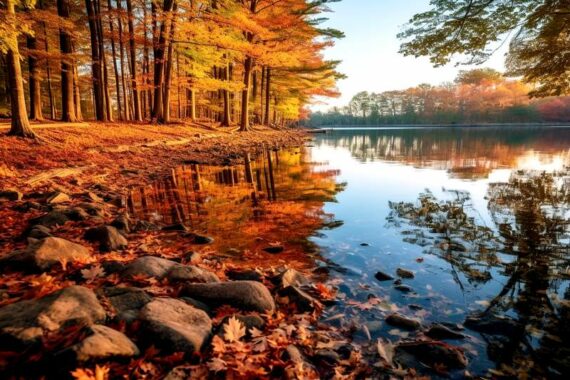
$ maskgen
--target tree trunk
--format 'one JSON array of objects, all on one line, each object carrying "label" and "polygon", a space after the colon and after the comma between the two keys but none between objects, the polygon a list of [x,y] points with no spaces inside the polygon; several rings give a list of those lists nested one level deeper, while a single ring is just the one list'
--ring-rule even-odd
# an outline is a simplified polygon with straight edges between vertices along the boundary
[{"label": "tree trunk", "polygon": [[[162,94],[163,96],[164,75],[165,53],[167,34],[167,18],[161,21],[160,30],[157,43],[155,45],[154,68],[154,103],[152,113],[152,117],[153,121],[161,121],[163,118],[164,106]],[[174,0],[164,0],[163,7],[163,18],[172,10],[174,4]],[[156,17],[156,13],[155,11],[154,17]]]},{"label": "tree trunk", "polygon": [[[62,121],[67,122],[76,122],[77,118],[75,110],[74,97],[73,63],[69,55],[73,53],[73,48],[70,33],[60,27],[59,38],[60,36],[60,47],[62,55],[61,66],[61,82],[62,104]],[[57,0],[57,5],[58,15],[63,18],[68,19],[70,14],[69,0]]]},{"label": "tree trunk", "polygon": [[[50,118],[55,121],[56,115],[56,111],[54,99],[53,94],[51,79],[51,72],[49,59],[46,59],[46,70],[47,80],[48,94],[50,105]],[[42,22],[43,27],[45,39],[45,52],[49,55],[49,44],[48,39],[47,28],[45,22]]]},{"label": "tree trunk", "polygon": [[266,79],[265,100],[265,117],[264,124],[268,126],[270,125],[270,96],[271,74],[271,70],[268,66],[266,69]]},{"label": "tree trunk", "polygon": [[[223,92],[223,101],[224,107],[223,111],[222,126],[229,127],[231,123],[230,93],[228,90],[224,89]],[[227,83],[230,79],[229,74],[230,69],[228,63],[223,70],[223,78]]]},{"label": "tree trunk", "polygon": [[88,22],[90,33],[92,68],[92,83],[94,96],[95,116],[96,120],[101,121],[106,121],[105,112],[105,107],[104,105],[105,101],[103,93],[103,80],[101,56],[99,49],[100,45],[98,39],[99,36],[96,17],[98,17],[96,13],[96,7],[93,0],[85,0],[88,18]]},{"label": "tree trunk", "polygon": [[99,51],[102,68],[103,78],[103,82],[102,86],[105,103],[106,121],[113,121],[113,116],[112,107],[110,99],[109,87],[108,70],[105,51],[102,19],[101,12],[101,5],[100,0],[94,0],[97,18],[96,18],[98,34]]},{"label": "tree trunk", "polygon": [[[122,89],[123,93],[124,105],[124,120],[130,120],[130,102],[128,97],[126,81],[125,76],[124,51],[123,44],[123,36],[122,19],[119,12],[118,24],[119,42],[120,57],[121,79]],[[122,7],[121,0],[116,0],[118,10],[121,11]]]},{"label": "tree trunk", "polygon": [[111,42],[112,56],[114,72],[117,102],[117,104],[119,119],[123,120],[122,106],[121,101],[120,84],[118,70],[116,50],[115,37],[114,30],[114,26],[113,22],[111,18],[113,8],[111,0],[108,0],[107,8],[109,15],[109,28],[111,35]]},{"label": "tree trunk", "polygon": [[127,8],[129,39],[130,68],[131,78],[131,84],[133,96],[134,116],[134,121],[142,121],[142,116],[139,91],[137,86],[136,67],[136,53],[134,33],[134,26],[133,19],[134,17],[132,9],[132,0],[126,0]]},{"label": "tree trunk", "polygon": [[196,103],[195,99],[196,95],[194,90],[189,88],[188,97],[190,105],[189,112],[189,116],[192,121],[196,121]]},{"label": "tree trunk", "polygon": [[37,49],[37,41],[35,37],[29,36],[27,37],[29,80],[30,113],[30,119],[39,121],[43,120],[41,93],[41,83],[35,50]]},{"label": "tree trunk", "polygon": [[162,119],[159,122],[166,123],[170,122],[170,114],[171,82],[172,73],[173,55],[173,43],[175,34],[176,22],[177,8],[177,4],[178,3],[174,2],[173,7],[173,12],[171,16],[171,23],[169,37],[168,47],[165,71],[163,103]]},{"label": "tree trunk", "polygon": [[247,56],[244,63],[244,88],[242,91],[241,117],[240,131],[248,131],[250,126],[249,119],[249,97],[250,91],[251,73],[253,65],[253,59],[249,56]]},{"label": "tree trunk", "polygon": [[[27,114],[25,100],[22,72],[21,73],[20,57],[18,49],[17,37],[17,33],[13,32],[8,38],[12,39],[10,46],[6,54],[11,102],[11,127],[9,135],[31,138],[35,138],[35,133],[31,130]],[[16,25],[15,14],[15,7],[14,0],[7,0],[7,17]]]},{"label": "tree trunk", "polygon": [[260,93],[260,120],[261,124],[265,124],[264,102],[264,93],[265,79],[266,73],[265,66],[262,66],[261,70],[261,74]]}]

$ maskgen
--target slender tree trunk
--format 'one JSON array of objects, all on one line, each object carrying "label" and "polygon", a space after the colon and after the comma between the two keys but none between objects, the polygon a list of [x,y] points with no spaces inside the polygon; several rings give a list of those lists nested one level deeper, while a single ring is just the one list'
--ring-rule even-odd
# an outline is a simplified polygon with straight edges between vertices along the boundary
[{"label": "slender tree trunk", "polygon": [[[62,28],[60,28],[59,37],[60,35],[60,47],[62,55],[61,64],[61,82],[62,104],[62,121],[69,122],[77,122],[76,109],[75,111],[74,96],[73,63],[69,55],[73,53],[73,49],[71,37],[69,32]],[[70,11],[69,0],[57,0],[58,15],[63,18],[68,19],[70,15]]]},{"label": "slender tree trunk", "polygon": [[105,50],[102,18],[101,9],[101,5],[100,0],[95,0],[95,5],[97,18],[96,18],[98,34],[99,51],[102,68],[103,78],[103,94],[105,99],[105,103],[106,121],[113,121],[113,117],[112,106],[110,99],[109,86],[108,69]]},{"label": "slender tree trunk", "polygon": [[176,51],[176,67],[177,75],[176,73],[177,81],[177,118],[180,120],[182,117],[181,106],[182,102],[181,95],[181,87],[180,66],[179,53],[180,52]]},{"label": "slender tree trunk", "polygon": [[253,65],[253,59],[249,56],[247,56],[244,63],[244,88],[242,91],[241,117],[240,131],[248,131],[250,126],[249,117],[249,96],[250,92],[251,72]]},{"label": "slender tree trunk", "polygon": [[[12,39],[10,46],[6,54],[9,81],[11,113],[11,127],[9,135],[31,138],[35,138],[35,135],[30,126],[27,114],[25,100],[23,81],[20,62],[20,55],[18,49],[17,37],[17,32],[11,32],[8,38]],[[13,20],[9,22],[16,23],[15,16],[15,5],[14,0],[7,0],[7,17]]]},{"label": "slender tree trunk", "polygon": [[261,124],[265,124],[264,100],[264,93],[265,79],[266,73],[265,66],[262,66],[261,70],[261,74],[260,93],[260,120]]},{"label": "slender tree trunk", "polygon": [[[223,104],[224,106],[223,111],[222,126],[229,127],[231,123],[230,93],[227,89],[224,89],[222,94],[223,96]],[[229,64],[227,64],[223,70],[223,77],[224,81],[229,82],[229,70],[230,72]]]},{"label": "slender tree trunk", "polygon": [[88,23],[90,31],[91,52],[92,64],[92,83],[94,96],[95,116],[96,120],[101,121],[106,121],[105,113],[103,89],[102,66],[99,40],[98,42],[99,32],[98,34],[96,7],[93,0],[85,0],[86,7],[88,18]]},{"label": "slender tree trunk", "polygon": [[163,16],[165,19],[161,22],[158,40],[155,46],[154,67],[154,102],[152,116],[153,121],[162,121],[164,111],[163,94],[164,76],[165,54],[167,35],[167,27],[168,21],[166,18],[167,14],[173,10],[174,0],[164,0],[163,7]]},{"label": "slender tree trunk", "polygon": [[264,124],[268,126],[270,125],[270,96],[271,74],[271,70],[268,66],[266,69],[266,79],[265,100],[265,122]]},{"label": "slender tree trunk", "polygon": [[28,57],[29,77],[29,87],[30,109],[30,119],[39,121],[43,120],[41,93],[41,81],[36,57],[37,41],[35,37],[29,36],[27,38]]},{"label": "slender tree trunk", "polygon": [[79,83],[79,79],[77,67],[74,64],[73,69],[74,93],[74,103],[76,116],[76,120],[78,121],[82,121],[83,119],[81,108],[81,95],[80,97],[81,92]]},{"label": "slender tree trunk", "polygon": [[123,120],[122,106],[120,88],[120,82],[119,78],[117,60],[115,39],[114,28],[114,24],[111,17],[113,8],[111,0],[108,0],[107,7],[109,15],[109,28],[111,35],[111,42],[112,56],[114,72],[116,92],[117,104],[119,119]]},{"label": "slender tree trunk", "polygon": [[128,21],[129,41],[130,66],[131,80],[131,84],[133,96],[134,116],[134,121],[142,121],[142,116],[140,100],[140,96],[137,84],[136,67],[136,51],[134,33],[134,25],[133,21],[134,17],[132,9],[132,0],[126,0]]},{"label": "slender tree trunk", "polygon": [[171,88],[171,80],[172,72],[174,39],[176,26],[177,4],[178,3],[174,2],[173,7],[173,11],[171,17],[171,24],[170,29],[166,64],[165,71],[163,105],[162,118],[161,122],[166,123],[170,122],[170,110]]},{"label": "slender tree trunk", "polygon": [[[50,118],[55,121],[56,115],[56,111],[53,93],[51,78],[51,71],[49,59],[46,59],[46,68],[47,82],[48,94],[50,105]],[[45,52],[49,55],[49,46],[47,30],[46,23],[42,22],[43,29],[45,38]]]},{"label": "slender tree trunk", "polygon": [[149,51],[147,29],[147,8],[146,3],[143,3],[143,17],[144,43],[143,52],[144,56],[143,73],[146,80],[146,87],[145,91],[146,95],[144,111],[144,116],[146,119],[149,114],[149,109],[152,105],[152,96],[150,74],[150,66]]},{"label": "slender tree trunk", "polygon": [[130,102],[127,91],[127,86],[125,76],[124,52],[123,41],[123,37],[122,18],[120,15],[122,8],[121,0],[116,0],[117,6],[118,11],[119,10],[118,26],[119,40],[120,60],[121,76],[121,81],[124,103],[124,120],[130,120]]},{"label": "slender tree trunk", "polygon": [[189,89],[188,95],[189,103],[190,103],[189,116],[192,121],[196,121],[196,101],[195,99],[196,95],[194,90],[193,89]]}]

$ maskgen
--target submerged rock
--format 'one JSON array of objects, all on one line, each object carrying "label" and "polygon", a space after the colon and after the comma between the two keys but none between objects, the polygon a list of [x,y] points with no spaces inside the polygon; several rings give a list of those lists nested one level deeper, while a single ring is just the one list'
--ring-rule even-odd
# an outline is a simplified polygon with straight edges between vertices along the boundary
[{"label": "submerged rock", "polygon": [[110,358],[138,356],[140,352],[136,345],[126,336],[122,333],[111,328],[101,325],[94,325],[87,328],[89,335],[79,343],[71,347],[69,350],[74,353],[75,359],[80,362],[92,360],[98,360]]},{"label": "submerged rock", "polygon": [[418,330],[421,326],[420,321],[416,319],[408,317],[398,313],[394,313],[386,316],[386,323],[387,323],[393,326],[403,328],[409,330]]},{"label": "submerged rock", "polygon": [[98,301],[96,296],[90,289],[79,286],[71,286],[57,291],[38,299],[17,302],[0,308],[0,348],[13,349],[39,342],[44,333],[56,331],[65,326],[77,324],[91,325],[103,321],[106,315],[105,311]]},{"label": "submerged rock", "polygon": [[85,240],[92,242],[99,242],[99,248],[101,252],[107,252],[125,249],[127,247],[128,243],[127,239],[114,227],[110,226],[99,226],[101,227],[92,228],[87,230],[84,236]]},{"label": "submerged rock", "polygon": [[275,309],[274,301],[268,289],[261,283],[254,281],[228,281],[230,282],[199,284],[190,284],[183,287],[181,291],[181,295],[190,297],[203,302],[212,307],[217,307],[226,304],[241,310],[248,310],[261,312],[272,311]]},{"label": "submerged rock", "polygon": [[403,278],[407,278],[410,279],[415,277],[413,272],[409,270],[401,268],[397,268],[396,273],[399,277]]},{"label": "submerged rock", "polygon": [[157,298],[152,301],[143,307],[139,316],[141,323],[141,327],[146,334],[145,339],[148,339],[149,343],[156,344],[160,347],[171,352],[185,352],[190,353],[200,351],[205,342],[208,340],[211,334],[212,322],[206,313],[187,304],[182,301],[170,298]]},{"label": "submerged rock", "polygon": [[52,266],[66,262],[71,263],[77,261],[87,261],[91,256],[89,250],[85,247],[61,238],[53,237],[48,237],[30,244],[26,249],[19,251],[15,251],[0,260],[0,265],[21,267],[25,269],[30,269],[49,270]]},{"label": "submerged rock", "polygon": [[412,342],[400,343],[396,348],[396,353],[403,351],[412,355],[422,362],[432,366],[436,364],[442,364],[448,368],[464,368],[467,366],[468,362],[463,352],[460,348],[438,341],[416,341]]},{"label": "submerged rock", "polygon": [[466,336],[459,332],[453,330],[441,324],[433,324],[428,330],[425,334],[431,338],[440,340],[443,339],[462,339]]},{"label": "submerged rock", "polygon": [[392,276],[384,272],[380,271],[378,271],[375,275],[376,280],[381,281],[389,281],[394,279]]},{"label": "submerged rock", "polygon": [[509,317],[490,314],[489,315],[479,316],[471,316],[466,319],[463,326],[475,331],[495,335],[504,335],[509,336],[517,334],[523,326],[517,321]]},{"label": "submerged rock", "polygon": [[397,290],[405,293],[412,292],[413,289],[410,286],[406,285],[399,284],[394,287]]},{"label": "submerged rock", "polygon": [[297,310],[302,313],[315,311],[316,305],[318,305],[318,301],[302,290],[295,286],[287,286],[287,287],[279,291],[279,297],[286,297],[289,301],[289,303],[294,304]]}]

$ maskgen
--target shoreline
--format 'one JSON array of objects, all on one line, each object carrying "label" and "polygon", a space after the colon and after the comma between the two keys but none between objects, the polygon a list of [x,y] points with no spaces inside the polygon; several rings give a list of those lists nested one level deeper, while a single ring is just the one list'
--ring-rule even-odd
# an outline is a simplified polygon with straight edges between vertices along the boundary
[{"label": "shoreline", "polygon": [[446,128],[471,129],[494,128],[504,127],[517,129],[518,128],[565,128],[570,127],[570,122],[566,122],[564,123],[500,123],[448,124],[397,124],[375,125],[331,125],[310,127],[306,127],[311,130],[337,131],[348,130],[382,130],[405,129],[433,129]]}]

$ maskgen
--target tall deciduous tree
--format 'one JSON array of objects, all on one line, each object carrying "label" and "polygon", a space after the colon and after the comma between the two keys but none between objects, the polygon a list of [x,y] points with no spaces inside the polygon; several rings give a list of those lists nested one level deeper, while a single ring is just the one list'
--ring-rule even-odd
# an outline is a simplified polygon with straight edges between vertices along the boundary
[{"label": "tall deciduous tree", "polygon": [[[70,32],[63,27],[60,27],[59,35],[60,37],[60,47],[62,55],[61,62],[61,85],[62,107],[62,121],[71,122],[76,122],[77,120],[74,98],[74,77],[73,60],[70,56],[73,52],[73,46]],[[67,19],[70,17],[70,5],[69,0],[57,0],[57,10],[60,17]]]}]

